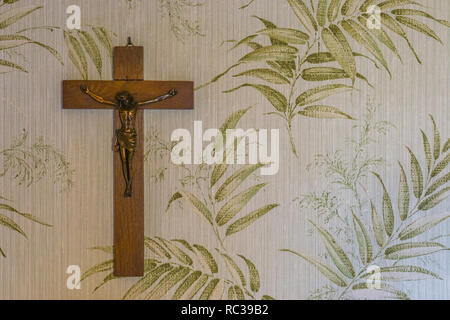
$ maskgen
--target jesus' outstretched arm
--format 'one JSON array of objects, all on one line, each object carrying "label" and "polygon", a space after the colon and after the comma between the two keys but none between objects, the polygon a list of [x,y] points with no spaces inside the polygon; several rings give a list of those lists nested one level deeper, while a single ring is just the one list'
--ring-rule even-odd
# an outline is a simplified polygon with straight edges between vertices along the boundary
[{"label": "jesus' outstretched arm", "polygon": [[91,98],[100,103],[114,106],[116,105],[114,102],[106,100],[102,97],[90,91],[88,87],[82,84],[80,88],[82,92],[90,96]]},{"label": "jesus' outstretched arm", "polygon": [[140,102],[137,104],[140,106],[155,103],[168,99],[176,95],[177,95],[178,92],[176,90],[172,89],[166,94],[151,100]]}]

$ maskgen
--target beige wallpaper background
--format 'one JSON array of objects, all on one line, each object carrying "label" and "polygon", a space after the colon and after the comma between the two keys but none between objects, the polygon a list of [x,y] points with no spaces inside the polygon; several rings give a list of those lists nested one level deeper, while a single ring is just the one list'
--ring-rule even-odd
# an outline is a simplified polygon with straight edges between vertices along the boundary
[{"label": "beige wallpaper background", "polygon": [[[0,226],[0,247],[7,257],[0,256],[0,299],[120,299],[139,278],[112,280],[93,293],[94,289],[109,272],[95,274],[82,281],[80,290],[69,290],[66,286],[68,265],[79,265],[83,273],[96,264],[110,259],[109,253],[88,249],[97,246],[111,246],[113,241],[113,194],[111,141],[112,133],[112,112],[93,110],[61,110],[61,80],[81,79],[80,73],[70,60],[62,29],[53,30],[32,30],[26,35],[57,50],[61,55],[64,66],[45,48],[30,44],[0,52],[0,59],[9,60],[26,67],[28,73],[17,70],[0,74],[1,105],[0,147],[4,169],[7,158],[4,153],[25,130],[28,134],[24,146],[31,146],[41,138],[48,150],[33,148],[46,162],[47,171],[40,180],[20,185],[13,169],[0,178],[0,202],[27,213],[52,226],[46,227],[5,210],[4,215],[14,219],[26,234],[27,239],[10,228]],[[204,128],[219,128],[234,111],[252,107],[239,121],[239,128],[280,129],[280,169],[275,176],[259,176],[257,171],[244,183],[268,183],[245,207],[241,216],[268,204],[280,204],[243,231],[226,238],[225,248],[249,280],[247,264],[236,255],[240,254],[251,260],[258,270],[261,288],[253,292],[255,299],[267,295],[277,299],[336,298],[340,295],[313,294],[317,290],[335,286],[326,276],[300,257],[280,250],[287,249],[307,255],[333,266],[319,233],[307,219],[313,220],[338,238],[351,260],[358,260],[358,244],[343,241],[356,235],[350,209],[355,199],[350,191],[338,192],[323,167],[307,170],[319,154],[334,154],[339,149],[343,158],[354,155],[348,139],[359,139],[358,120],[297,117],[293,120],[293,134],[299,157],[293,154],[284,122],[281,118],[263,114],[275,110],[261,93],[251,88],[244,88],[227,94],[222,92],[244,83],[263,83],[233,76],[234,72],[195,92],[195,111],[147,111],[145,115],[146,137],[156,136],[163,141],[169,141],[172,131],[178,128],[193,130],[194,120],[202,120]],[[230,39],[239,40],[264,28],[254,15],[270,20],[280,27],[304,30],[286,0],[256,0],[241,10],[244,0],[199,0],[200,6],[175,8],[184,1],[126,0],[64,1],[22,0],[0,7],[0,13],[15,7],[40,4],[44,7],[0,31],[0,35],[35,26],[55,26],[65,29],[66,9],[71,3],[81,6],[83,30],[90,25],[101,26],[112,33],[112,45],[124,45],[129,34],[135,44],[145,46],[145,78],[163,80],[193,80],[198,86],[206,83],[232,65],[251,49],[241,46],[231,51],[232,43],[221,43]],[[376,106],[372,123],[379,122],[379,128],[384,128],[385,121],[393,124],[385,134],[374,134],[376,140],[361,152],[368,157],[385,159],[369,168],[381,176],[390,194],[396,211],[400,170],[397,160],[404,165],[411,191],[409,146],[416,155],[422,167],[426,167],[420,128],[424,131],[433,145],[433,125],[428,115],[433,114],[443,146],[450,135],[449,90],[449,29],[441,24],[421,19],[434,29],[443,44],[408,28],[408,37],[422,60],[419,65],[402,37],[394,37],[402,62],[383,46],[383,52],[392,74],[391,80],[381,65],[378,70],[370,60],[357,59],[357,69],[375,88],[356,80],[356,90],[327,98],[327,103],[358,119],[364,119],[369,105]],[[179,184],[187,171],[171,164],[167,156],[150,156],[146,162],[145,180],[145,235],[170,239],[183,239],[192,244],[198,243],[211,251],[219,264],[219,276],[236,283],[241,275],[221,259],[214,248],[221,247],[210,225],[192,210],[182,198],[166,212],[168,201],[176,191],[197,189]],[[404,260],[399,263],[421,267],[439,275],[441,279],[426,273],[425,280],[390,283],[413,299],[450,299],[449,252],[444,250],[422,257]],[[340,198],[342,217],[349,216],[348,228],[343,234],[336,231],[339,223],[336,217],[327,222],[316,213],[321,210],[305,199],[306,194],[330,190]],[[375,175],[369,173],[360,182],[381,213],[383,190]],[[449,0],[418,0],[431,15],[449,20],[450,6]],[[445,247],[449,246],[450,225],[444,221],[414,241],[429,241],[436,236]],[[187,31],[182,24],[178,38],[173,29],[179,21],[198,22],[199,31]],[[102,46],[103,70],[102,79],[111,79],[111,62]],[[447,198],[425,213],[445,214],[450,208],[450,202]],[[361,211],[365,227],[370,228],[370,204],[365,202]],[[93,64],[89,62],[89,80],[100,79]],[[62,167],[53,149],[69,163],[67,168]],[[311,82],[302,82],[299,93],[312,86]],[[69,175],[54,182],[61,172]],[[155,179],[162,167],[165,176]],[[356,43],[357,51],[369,54]],[[448,174],[448,167],[443,167],[441,175]],[[376,242],[370,231],[373,247]],[[69,178],[74,182],[67,188]]]}]

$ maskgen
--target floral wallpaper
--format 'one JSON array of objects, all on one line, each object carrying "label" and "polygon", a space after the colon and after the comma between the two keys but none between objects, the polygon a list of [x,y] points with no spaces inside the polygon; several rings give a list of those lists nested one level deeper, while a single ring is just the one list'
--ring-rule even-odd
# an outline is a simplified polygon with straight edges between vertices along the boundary
[{"label": "floral wallpaper", "polygon": [[[0,86],[2,91],[0,139],[0,299],[432,299],[449,299],[450,202],[449,73],[449,3],[445,0],[237,0],[79,1],[0,0]],[[112,47],[126,44],[127,37],[145,48],[145,79],[195,81],[195,109],[191,112],[147,110],[145,116],[145,270],[143,278],[115,278],[112,272],[113,214],[112,113],[101,110],[63,110],[61,104],[61,81],[78,79],[103,80],[112,79]],[[194,131],[194,121],[202,121],[204,129],[218,128],[221,135],[232,129],[263,131],[279,128],[278,173],[262,176],[263,161],[249,164],[175,164],[170,157],[177,143],[170,140],[173,131],[182,127]],[[66,24],[68,6],[80,6],[81,29],[70,30]],[[80,267],[80,280],[70,286],[73,267]],[[234,144],[224,151],[223,157],[236,148]]]}]

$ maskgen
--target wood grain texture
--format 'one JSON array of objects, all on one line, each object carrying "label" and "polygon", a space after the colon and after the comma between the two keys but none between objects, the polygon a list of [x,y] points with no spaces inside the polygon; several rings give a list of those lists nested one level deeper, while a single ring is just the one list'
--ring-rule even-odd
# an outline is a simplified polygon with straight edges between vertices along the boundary
[{"label": "wood grain texture", "polygon": [[114,102],[116,94],[121,91],[129,91],[137,101],[144,101],[166,94],[169,90],[174,89],[178,91],[177,95],[169,99],[141,107],[144,109],[184,109],[186,110],[193,109],[194,101],[194,86],[193,82],[185,81],[87,81],[69,80],[63,82],[63,108],[68,109],[78,109],[82,108],[95,109],[112,109],[113,107],[101,104],[97,102],[85,94],[81,94],[80,87],[82,84],[86,85],[90,90],[106,99]]},{"label": "wood grain texture", "polygon": [[[122,170],[122,164],[119,152],[114,152],[114,275],[117,277],[134,277],[143,276],[144,268],[144,153],[144,121],[143,110],[139,110],[136,116],[135,122],[135,126],[137,133],[137,147],[133,162],[134,172],[132,188],[132,197],[124,198],[125,182]],[[116,47],[114,50],[114,79],[120,80],[129,78],[135,80],[143,80],[143,52],[142,47]],[[114,130],[120,129],[121,123],[118,110],[114,110]]]},{"label": "wood grain texture", "polygon": [[141,46],[119,46],[113,48],[113,60],[114,80],[143,80],[144,60],[144,48]]}]

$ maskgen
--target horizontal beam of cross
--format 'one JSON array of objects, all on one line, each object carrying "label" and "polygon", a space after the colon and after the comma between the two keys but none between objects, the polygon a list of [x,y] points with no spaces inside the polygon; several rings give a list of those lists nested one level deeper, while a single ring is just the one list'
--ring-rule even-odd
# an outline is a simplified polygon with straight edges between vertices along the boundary
[{"label": "horizontal beam of cross", "polygon": [[177,95],[169,99],[156,103],[141,107],[147,109],[184,109],[186,110],[193,109],[194,103],[193,87],[195,83],[187,81],[90,81],[68,80],[63,82],[63,109],[113,109],[114,107],[98,103],[87,95],[81,92],[80,86],[85,85],[93,92],[104,98],[114,102],[116,94],[121,91],[127,91],[132,94],[136,101],[145,101],[165,94],[173,89],[177,90]]}]

